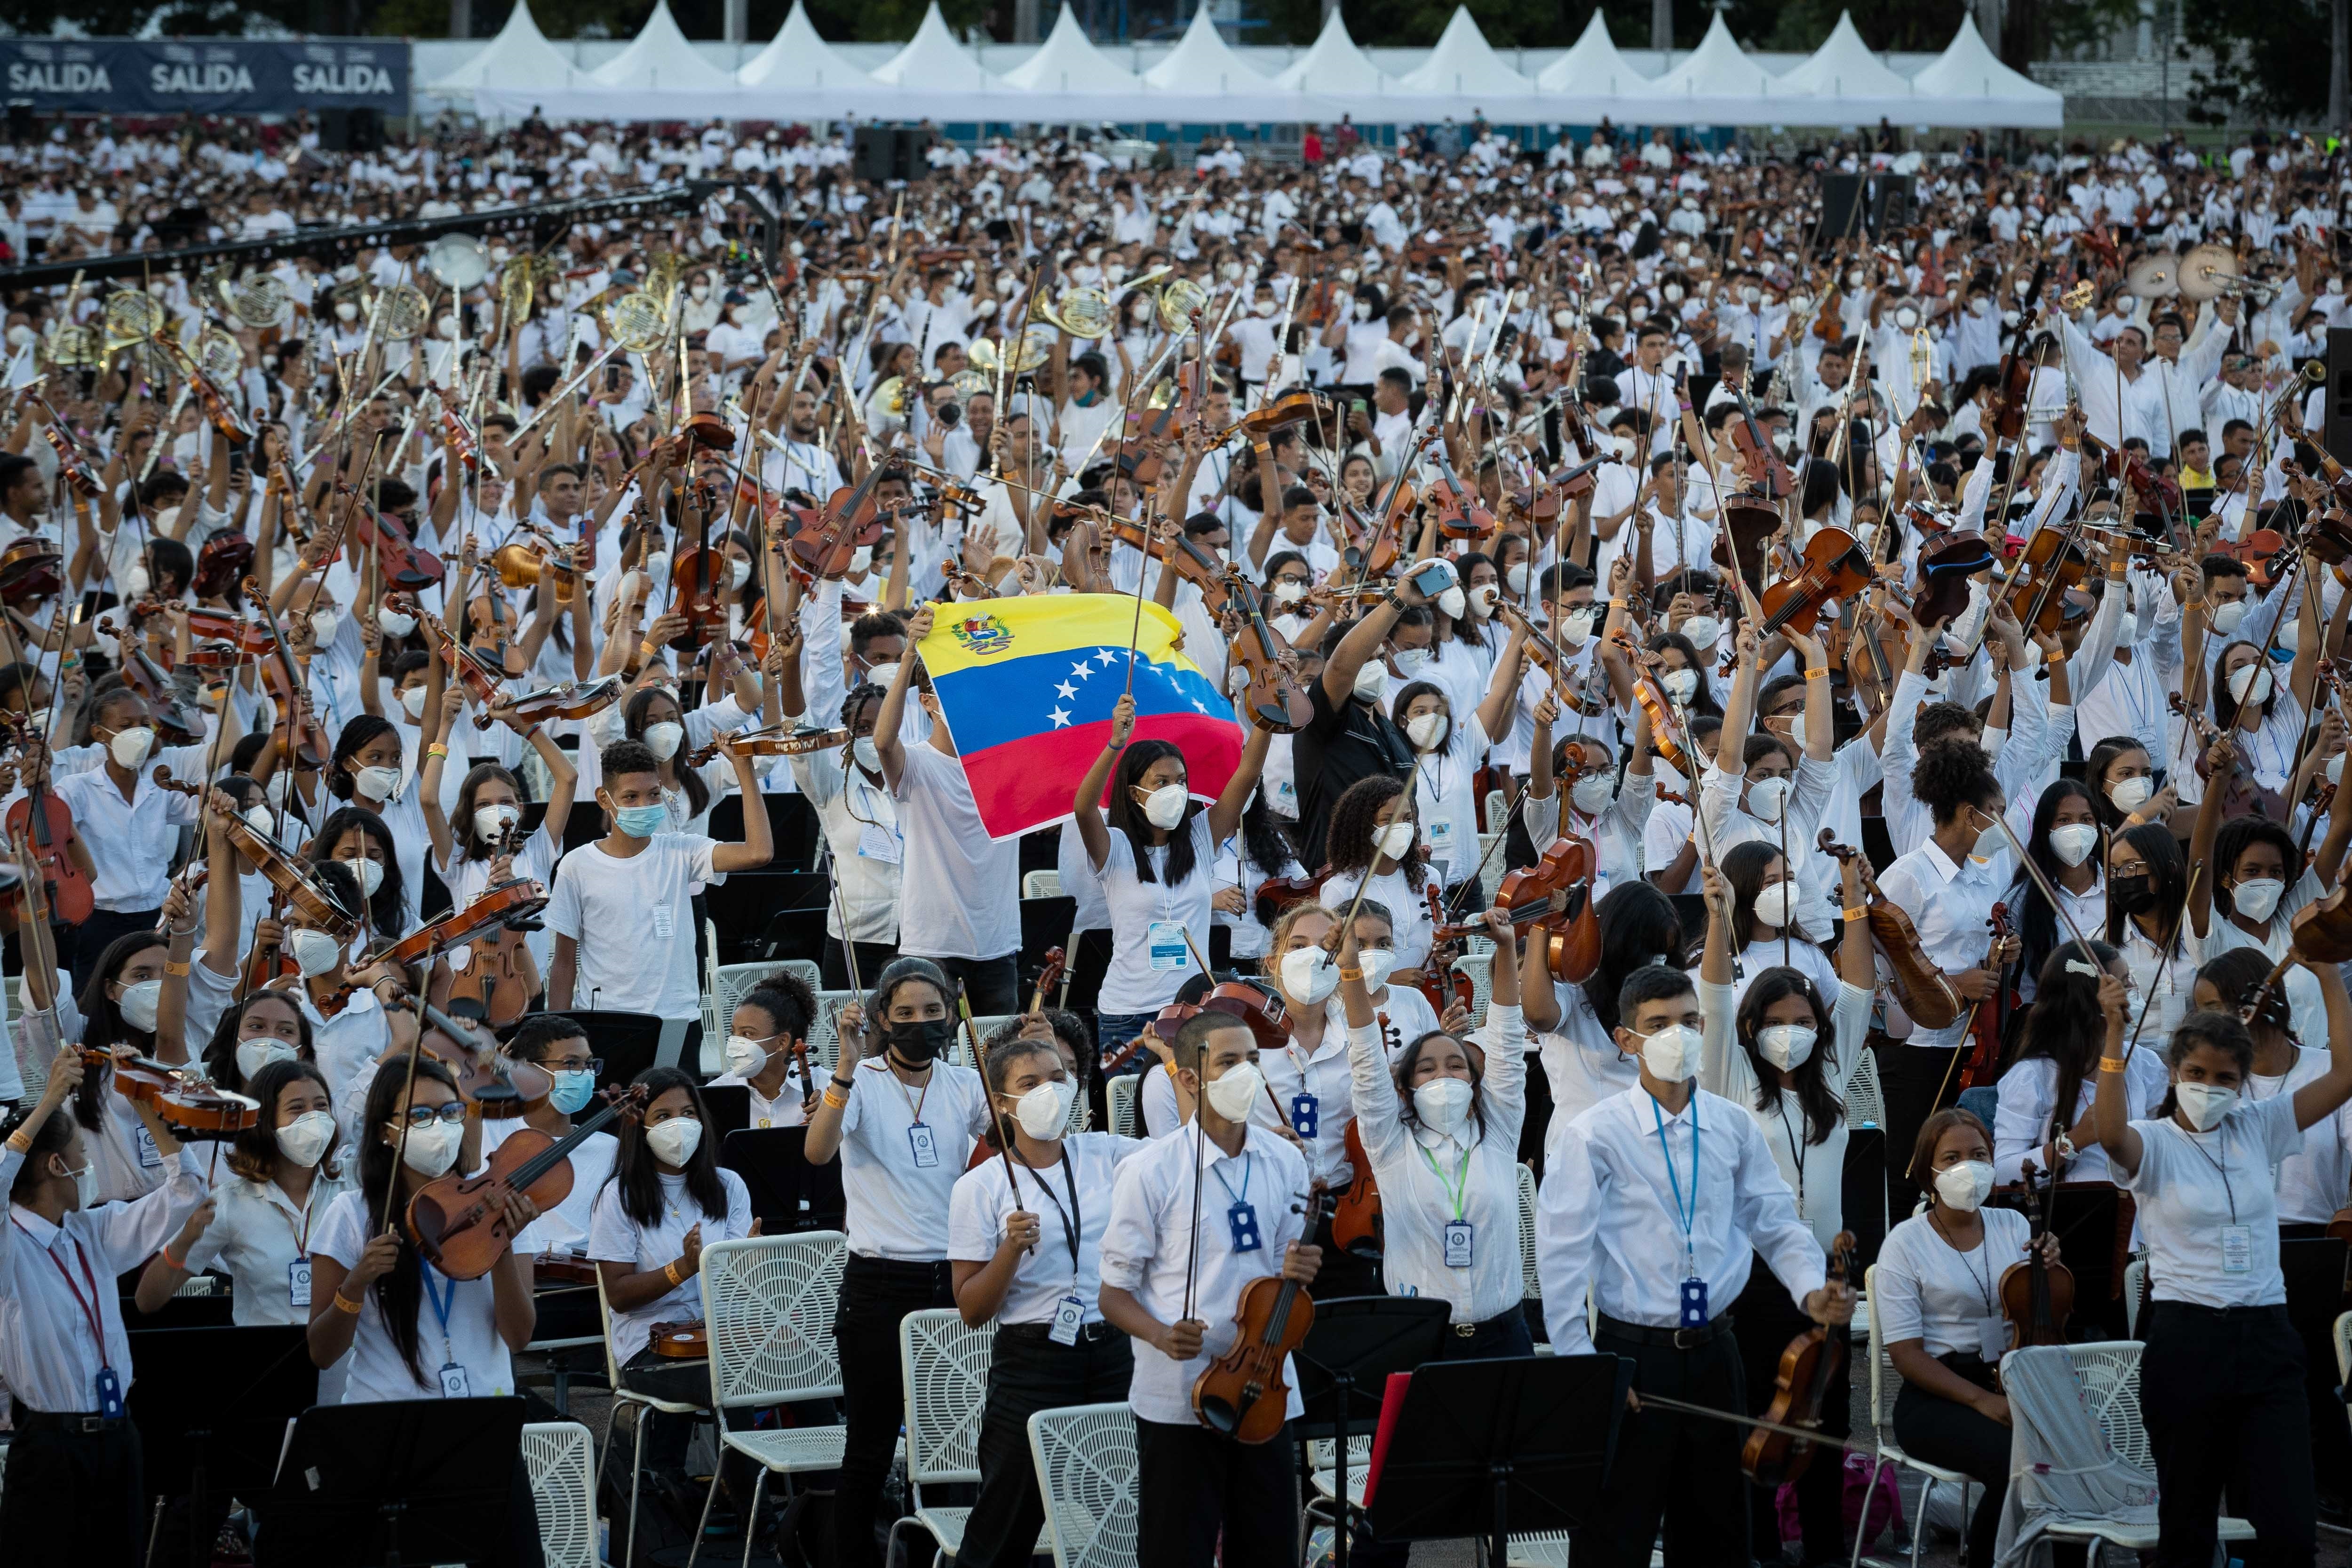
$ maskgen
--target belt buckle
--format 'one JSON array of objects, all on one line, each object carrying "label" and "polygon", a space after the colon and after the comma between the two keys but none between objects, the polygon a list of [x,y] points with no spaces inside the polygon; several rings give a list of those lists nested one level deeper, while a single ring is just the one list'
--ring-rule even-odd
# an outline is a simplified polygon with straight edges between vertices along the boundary
[{"label": "belt buckle", "polygon": [[1473,1321],[1466,1323],[1456,1323],[1450,1325],[1452,1331],[1455,1336],[1465,1339],[1474,1337],[1477,1331],[1478,1325]]},{"label": "belt buckle", "polygon": [[1705,1328],[1689,1328],[1678,1327],[1672,1331],[1672,1347],[1684,1352],[1696,1347],[1705,1342],[1704,1337],[1708,1331]]},{"label": "belt buckle", "polygon": [[108,1426],[108,1418],[101,1415],[83,1415],[75,1418],[74,1430],[80,1435],[93,1435],[102,1433]]}]

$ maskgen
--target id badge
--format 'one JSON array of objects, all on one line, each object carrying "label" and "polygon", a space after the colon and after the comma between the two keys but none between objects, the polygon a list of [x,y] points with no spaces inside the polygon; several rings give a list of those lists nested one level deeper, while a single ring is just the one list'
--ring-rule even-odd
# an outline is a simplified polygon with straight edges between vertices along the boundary
[{"label": "id badge", "polygon": [[2224,1274],[2240,1275],[2249,1273],[2252,1268],[2252,1238],[2251,1226],[2244,1225],[2223,1226],[2221,1234],[2223,1268]]},{"label": "id badge", "polygon": [[908,1130],[914,1167],[919,1170],[934,1168],[940,1163],[935,1131],[926,1124],[915,1122]]},{"label": "id badge", "polygon": [[309,1309],[312,1300],[312,1265],[308,1257],[292,1261],[289,1267],[289,1306]]},{"label": "id badge", "polygon": [[1426,824],[1425,846],[1431,858],[1442,861],[1452,860],[1455,836],[1455,824],[1450,817],[1432,820]]},{"label": "id badge", "polygon": [[163,1158],[151,1131],[143,1123],[135,1129],[136,1148],[138,1162],[142,1169],[159,1168],[163,1163]]},{"label": "id badge", "polygon": [[470,1398],[470,1386],[467,1369],[453,1362],[441,1365],[438,1374],[442,1394],[445,1398]]},{"label": "id badge", "polygon": [[95,1379],[95,1393],[101,1415],[111,1418],[120,1418],[124,1413],[124,1400],[120,1377],[111,1366],[102,1366]]},{"label": "id badge", "polygon": [[1232,1234],[1231,1249],[1237,1254],[1249,1253],[1263,1249],[1264,1245],[1258,1220],[1253,1205],[1237,1200],[1229,1209],[1227,1216]]},{"label": "id badge", "polygon": [[1294,781],[1285,779],[1276,786],[1275,802],[1277,814],[1296,819],[1298,814],[1297,787]]},{"label": "id badge", "polygon": [[1707,1287],[1705,1279],[1692,1278],[1683,1281],[1679,1288],[1679,1305],[1678,1326],[1685,1329],[1703,1329],[1709,1321],[1707,1306]]},{"label": "id badge", "polygon": [[1319,1124],[1319,1098],[1303,1090],[1292,1098],[1289,1110],[1293,1131],[1303,1140],[1317,1139]]},{"label": "id badge", "polygon": [[1446,1223],[1443,1229],[1443,1254],[1444,1266],[1451,1268],[1468,1268],[1473,1266],[1474,1226],[1466,1220],[1455,1220]]},{"label": "id badge", "polygon": [[1085,1321],[1084,1302],[1076,1295],[1063,1297],[1056,1302],[1054,1319],[1047,1337],[1053,1343],[1072,1347],[1076,1343]]},{"label": "id badge", "polygon": [[857,853],[859,858],[894,865],[901,864],[903,860],[902,840],[895,826],[868,822],[861,826]]},{"label": "id badge", "polygon": [[1150,967],[1153,972],[1168,972],[1187,968],[1190,961],[1190,950],[1184,923],[1171,921],[1151,921],[1148,925],[1147,946]]},{"label": "id badge", "polygon": [[1979,1355],[1986,1363],[1997,1365],[2009,1350],[2009,1331],[2006,1319],[1996,1316],[1979,1319]]}]

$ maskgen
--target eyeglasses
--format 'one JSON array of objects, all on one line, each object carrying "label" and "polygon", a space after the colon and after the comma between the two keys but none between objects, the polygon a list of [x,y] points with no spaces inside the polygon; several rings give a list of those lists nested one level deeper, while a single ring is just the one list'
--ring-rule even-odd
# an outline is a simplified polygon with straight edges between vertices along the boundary
[{"label": "eyeglasses", "polygon": [[439,1122],[450,1125],[461,1125],[467,1118],[467,1107],[463,1101],[454,1101],[440,1107],[413,1106],[408,1109],[405,1118],[410,1128],[420,1130]]},{"label": "eyeglasses", "polygon": [[572,1060],[551,1060],[540,1064],[547,1071],[566,1071],[585,1070],[593,1074],[601,1075],[604,1068],[604,1058],[593,1057]]}]

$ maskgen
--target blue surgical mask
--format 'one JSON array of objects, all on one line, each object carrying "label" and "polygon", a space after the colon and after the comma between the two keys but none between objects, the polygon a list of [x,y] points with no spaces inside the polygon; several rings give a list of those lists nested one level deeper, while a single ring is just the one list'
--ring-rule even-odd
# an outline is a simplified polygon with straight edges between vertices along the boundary
[{"label": "blue surgical mask", "polygon": [[549,1101],[556,1110],[567,1115],[575,1114],[589,1103],[594,1092],[594,1073],[587,1068],[554,1070],[551,1075],[554,1080]]},{"label": "blue surgical mask", "polygon": [[666,805],[656,804],[646,805],[614,808],[614,825],[621,834],[638,838],[650,838],[668,824],[668,812]]}]

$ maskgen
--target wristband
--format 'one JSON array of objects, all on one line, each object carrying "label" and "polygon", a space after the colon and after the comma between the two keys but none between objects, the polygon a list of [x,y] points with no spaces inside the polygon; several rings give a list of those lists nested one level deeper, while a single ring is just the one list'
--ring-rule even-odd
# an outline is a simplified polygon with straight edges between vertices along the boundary
[{"label": "wristband", "polygon": [[426,753],[429,758],[446,759],[448,755],[446,745],[436,741],[426,746]]},{"label": "wristband", "polygon": [[822,1100],[824,1106],[837,1110],[845,1110],[848,1100],[846,1096],[828,1088],[822,1092]]},{"label": "wristband", "polygon": [[180,1259],[175,1259],[172,1257],[168,1246],[161,1250],[160,1256],[169,1268],[178,1271],[186,1272],[185,1255]]},{"label": "wristband", "polygon": [[1815,679],[1827,679],[1832,672],[1826,667],[1807,668],[1803,673],[1803,678],[1809,681]]},{"label": "wristband", "polygon": [[354,1304],[348,1301],[339,1289],[331,1299],[334,1307],[346,1313],[356,1317],[361,1314],[363,1307],[360,1304]]},{"label": "wristband", "polygon": [[1608,601],[1609,607],[1612,609],[1622,609],[1627,607],[1627,600],[1622,596],[1612,596]]},{"label": "wristband", "polygon": [[2103,1072],[2124,1072],[2126,1068],[2126,1058],[2104,1056],[2099,1060],[2099,1070]]},{"label": "wristband", "polygon": [[836,1072],[830,1077],[829,1083],[846,1093],[854,1089],[855,1083],[854,1079],[845,1079]]},{"label": "wristband", "polygon": [[665,1266],[663,1272],[664,1277],[671,1286],[675,1288],[683,1282],[677,1273],[677,1262],[673,1260]]},{"label": "wristband", "polygon": [[167,976],[184,977],[191,973],[191,964],[186,962],[173,962],[167,960],[164,965],[164,973]]},{"label": "wristband", "polygon": [[1338,972],[1339,977],[1343,981],[1354,981],[1360,982],[1363,978],[1363,971],[1360,968],[1353,970],[1342,967]]},{"label": "wristband", "polygon": [[1849,907],[1842,909],[1842,919],[1850,921],[1867,919],[1868,909]]}]

